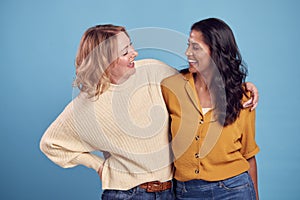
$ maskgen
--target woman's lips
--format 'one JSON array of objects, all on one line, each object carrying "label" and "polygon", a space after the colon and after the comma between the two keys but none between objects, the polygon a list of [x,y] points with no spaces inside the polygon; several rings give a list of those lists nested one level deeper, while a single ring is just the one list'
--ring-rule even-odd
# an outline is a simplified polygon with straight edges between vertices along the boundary
[{"label": "woman's lips", "polygon": [[134,68],[134,64],[135,66],[134,61],[133,61],[129,63],[128,66],[130,68]]},{"label": "woman's lips", "polygon": [[196,65],[197,61],[195,60],[193,60],[189,59],[188,62],[190,66],[192,66]]}]

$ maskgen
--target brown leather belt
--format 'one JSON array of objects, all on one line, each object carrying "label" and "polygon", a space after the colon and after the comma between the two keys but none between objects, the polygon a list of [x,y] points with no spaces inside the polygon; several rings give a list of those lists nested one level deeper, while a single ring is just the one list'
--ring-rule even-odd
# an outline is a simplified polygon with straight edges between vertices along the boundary
[{"label": "brown leather belt", "polygon": [[147,192],[159,192],[164,191],[171,188],[172,186],[172,181],[163,182],[157,181],[154,181],[150,182],[144,183],[138,186],[141,188],[146,189]]}]

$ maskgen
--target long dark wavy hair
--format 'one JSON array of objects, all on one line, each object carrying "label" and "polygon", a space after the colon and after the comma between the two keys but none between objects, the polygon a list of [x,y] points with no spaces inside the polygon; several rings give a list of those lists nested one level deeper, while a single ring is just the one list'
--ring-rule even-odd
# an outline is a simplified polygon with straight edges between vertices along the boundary
[{"label": "long dark wavy hair", "polygon": [[242,108],[242,99],[245,92],[243,86],[247,73],[247,69],[242,60],[242,57],[240,53],[233,33],[230,27],[222,20],[214,18],[209,18],[192,24],[191,30],[193,30],[201,32],[204,40],[205,44],[209,46],[211,54],[211,58],[218,70],[220,75],[214,76],[210,90],[211,94],[215,101],[215,107],[214,112],[219,122],[225,126],[232,124],[238,117]]}]

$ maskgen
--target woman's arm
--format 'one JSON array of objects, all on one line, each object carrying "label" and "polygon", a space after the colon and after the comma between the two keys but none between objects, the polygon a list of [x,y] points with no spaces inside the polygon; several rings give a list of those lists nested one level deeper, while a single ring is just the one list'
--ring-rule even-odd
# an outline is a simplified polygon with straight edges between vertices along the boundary
[{"label": "woman's arm", "polygon": [[74,124],[75,119],[72,119],[70,110],[71,106],[68,106],[59,116],[47,129],[41,139],[40,144],[40,148],[43,153],[52,161],[63,168],[67,168],[74,167],[78,165],[83,165],[87,167],[92,168],[96,171],[98,171],[99,167],[103,164],[104,160],[98,156],[91,153],[95,149],[91,149],[88,145],[85,145],[75,129],[80,126]]},{"label": "woman's arm", "polygon": [[248,161],[250,165],[249,173],[251,177],[254,184],[254,186],[256,194],[256,198],[257,200],[259,199],[258,190],[257,175],[257,168],[256,159],[254,155],[253,158],[252,156],[249,160],[248,158]]}]

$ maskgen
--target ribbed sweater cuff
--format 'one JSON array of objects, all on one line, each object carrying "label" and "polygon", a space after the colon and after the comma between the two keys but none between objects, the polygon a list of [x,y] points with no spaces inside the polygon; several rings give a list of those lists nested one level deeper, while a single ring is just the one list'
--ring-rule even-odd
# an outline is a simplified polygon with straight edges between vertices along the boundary
[{"label": "ribbed sweater cuff", "polygon": [[81,154],[72,160],[72,164],[80,164],[93,169],[96,171],[97,171],[104,162],[104,160],[100,157],[91,153],[85,153]]}]

